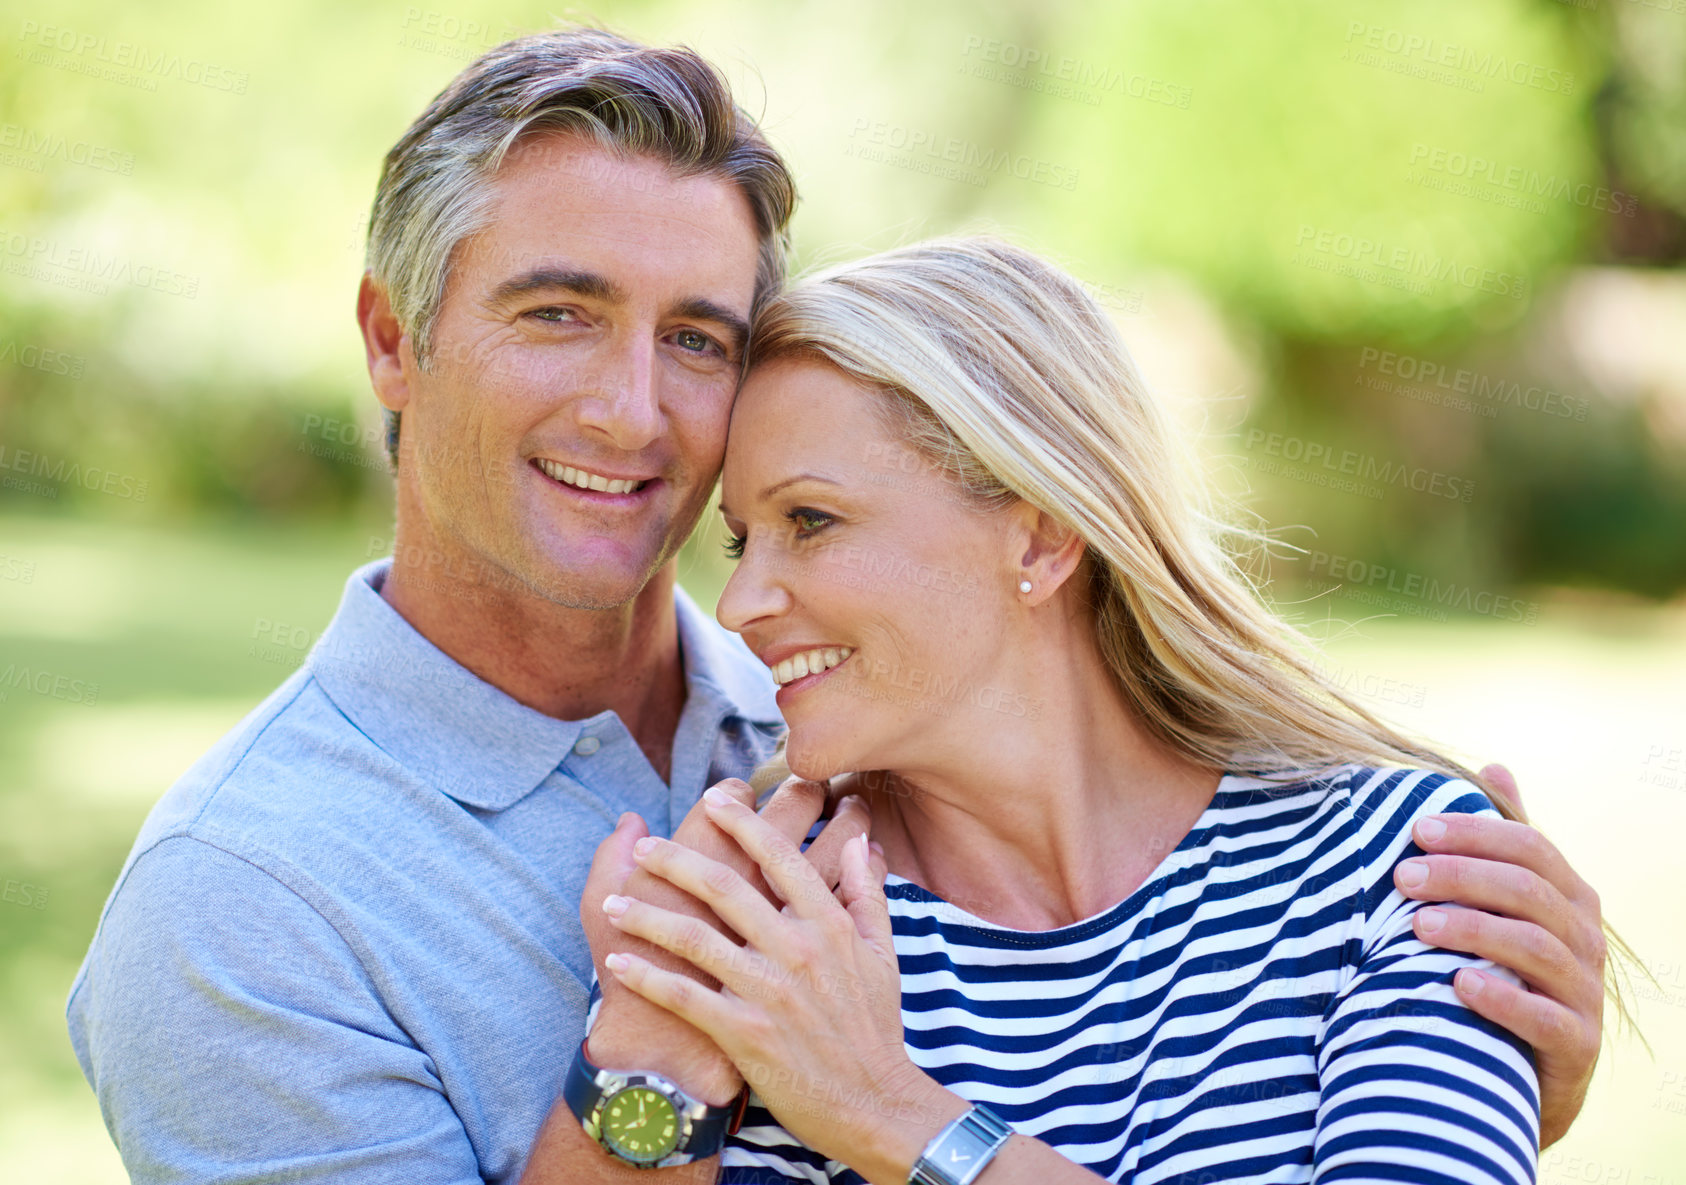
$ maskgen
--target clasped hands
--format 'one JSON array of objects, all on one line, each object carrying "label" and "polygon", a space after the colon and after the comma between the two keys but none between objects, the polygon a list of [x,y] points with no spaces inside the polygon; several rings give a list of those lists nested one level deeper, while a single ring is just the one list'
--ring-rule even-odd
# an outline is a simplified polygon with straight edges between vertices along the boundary
[{"label": "clasped hands", "polygon": [[[649,837],[637,815],[625,814],[598,851],[582,898],[581,915],[605,998],[589,1042],[597,1064],[656,1069],[711,1103],[729,1102],[746,1079],[787,1130],[816,1150],[859,1168],[869,1148],[901,1156],[966,1106],[915,1066],[903,1047],[899,977],[883,890],[884,858],[868,845],[869,810],[859,796],[842,797],[825,827],[805,851],[800,846],[828,802],[825,787],[791,778],[756,813],[751,788],[732,778],[709,790],[668,841]],[[1426,854],[1396,870],[1395,887],[1412,900],[1458,902],[1469,910],[1419,911],[1417,932],[1425,942],[1478,954],[1521,973],[1527,988],[1469,971],[1458,976],[1460,995],[1472,1008],[1533,1044],[1541,1082],[1541,1147],[1559,1139],[1583,1102],[1600,1043],[1605,952],[1597,897],[1538,832],[1522,823],[1454,814],[1438,832],[1423,819],[1413,836]],[[1507,771],[1490,766],[1484,773],[1517,796]],[[1424,920],[1442,921],[1439,931],[1427,933]]]}]

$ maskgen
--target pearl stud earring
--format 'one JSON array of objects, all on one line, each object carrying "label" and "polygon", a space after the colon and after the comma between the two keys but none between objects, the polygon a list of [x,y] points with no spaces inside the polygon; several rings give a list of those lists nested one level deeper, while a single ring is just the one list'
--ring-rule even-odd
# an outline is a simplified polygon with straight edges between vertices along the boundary
[{"label": "pearl stud earring", "polygon": [[1021,593],[1028,594],[1032,591],[1033,585],[1029,580],[1024,580],[1019,583],[1018,589]]}]

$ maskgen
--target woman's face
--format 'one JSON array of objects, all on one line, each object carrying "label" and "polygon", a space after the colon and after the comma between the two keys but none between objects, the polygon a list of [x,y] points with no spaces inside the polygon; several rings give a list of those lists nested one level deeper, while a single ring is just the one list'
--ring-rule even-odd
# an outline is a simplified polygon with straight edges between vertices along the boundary
[{"label": "woman's face", "polygon": [[746,379],[734,407],[723,472],[722,514],[743,555],[719,602],[718,618],[741,635],[782,684],[777,699],[790,728],[786,757],[795,773],[817,779],[848,771],[925,768],[981,729],[997,729],[1026,714],[1026,703],[998,676],[1013,624],[1018,575],[1014,566],[1010,511],[981,511],[954,479],[934,467],[897,437],[878,410],[883,395],[819,361],[786,358],[759,367]]}]

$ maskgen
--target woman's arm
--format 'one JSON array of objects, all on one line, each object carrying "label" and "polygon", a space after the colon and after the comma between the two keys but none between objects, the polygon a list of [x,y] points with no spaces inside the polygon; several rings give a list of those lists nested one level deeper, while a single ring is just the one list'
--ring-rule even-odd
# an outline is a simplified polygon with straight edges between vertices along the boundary
[{"label": "woman's arm", "polygon": [[[698,897],[746,942],[740,947],[705,922],[619,896],[605,905],[617,926],[683,958],[722,983],[720,991],[632,956],[614,955],[606,965],[627,987],[699,1028],[719,1044],[780,1123],[799,1140],[878,1185],[903,1185],[926,1144],[971,1105],[913,1064],[903,1043],[900,982],[883,882],[885,865],[862,841],[847,845],[836,896],[812,871],[797,846],[733,799],[706,797],[711,816],[754,859],[785,906],[777,910],[733,870],[670,841],[642,841],[636,856],[644,868]],[[1091,1185],[1101,1179],[1032,1138],[1014,1136],[979,1178],[980,1185]]]},{"label": "woman's arm", "polygon": [[[1518,974],[1524,985],[1471,969],[1457,976],[1457,994],[1471,1009],[1527,1041],[1534,1049],[1540,1084],[1540,1147],[1548,1147],[1566,1132],[1582,1107],[1600,1050],[1606,949],[1598,897],[1550,841],[1529,825],[1485,815],[1444,814],[1418,819],[1412,836],[1426,854],[1397,865],[1393,882],[1404,896],[1425,903],[1448,902],[1468,907],[1460,910],[1419,909],[1413,914],[1414,934],[1426,944],[1481,956]],[[1515,781],[1503,766],[1489,765],[1481,775],[1506,793],[1517,813],[1522,813]]]}]

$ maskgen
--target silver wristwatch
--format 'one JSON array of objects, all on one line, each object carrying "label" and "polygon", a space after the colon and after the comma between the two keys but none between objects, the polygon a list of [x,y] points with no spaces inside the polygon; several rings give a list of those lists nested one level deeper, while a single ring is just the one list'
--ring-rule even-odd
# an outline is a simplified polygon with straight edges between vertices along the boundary
[{"label": "silver wristwatch", "polygon": [[970,1111],[950,1123],[928,1143],[909,1175],[909,1185],[970,1185],[1013,1134],[1012,1129],[998,1116],[981,1104],[975,1104]]}]

